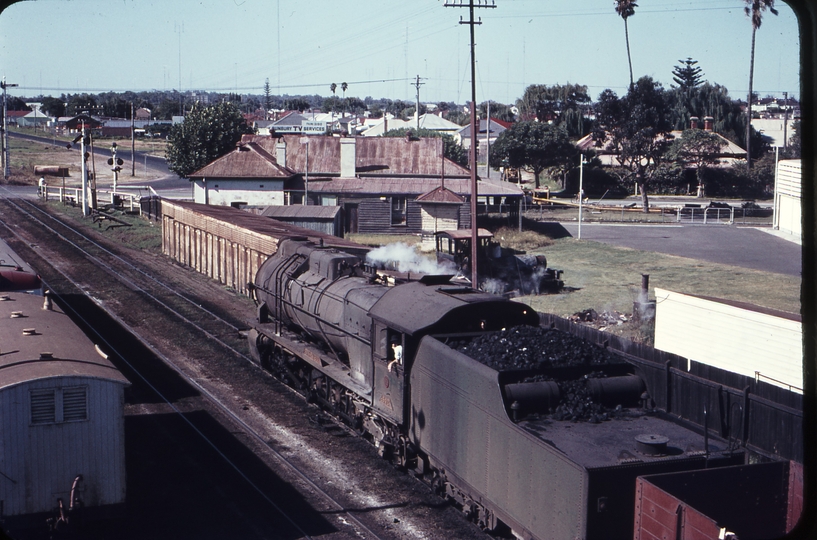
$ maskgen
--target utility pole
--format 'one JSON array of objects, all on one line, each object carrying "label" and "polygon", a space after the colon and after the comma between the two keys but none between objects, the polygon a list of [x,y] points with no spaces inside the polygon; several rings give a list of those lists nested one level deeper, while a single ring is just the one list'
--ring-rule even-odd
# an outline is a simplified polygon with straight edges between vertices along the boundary
[{"label": "utility pole", "polygon": [[490,107],[490,100],[487,100],[487,110],[486,133],[486,146],[487,150],[486,161],[486,178],[490,179],[490,126],[491,122]]},{"label": "utility pole", "polygon": [[131,133],[131,151],[132,177],[135,176],[135,128],[134,105],[132,101],[131,106],[131,114],[132,126]]},{"label": "utility pole", "polygon": [[420,82],[420,78],[417,74],[415,83],[416,91],[416,127],[418,131],[420,128],[420,119],[419,121],[420,113],[420,96],[419,91],[421,85],[426,84]]},{"label": "utility pole", "polygon": [[443,7],[469,7],[469,20],[460,19],[460,24],[468,24],[470,28],[471,91],[471,118],[470,122],[471,134],[470,170],[471,184],[471,199],[470,203],[471,217],[471,274],[472,288],[477,290],[478,286],[477,256],[478,252],[477,209],[477,199],[478,195],[477,184],[477,177],[476,148],[477,144],[476,113],[475,55],[474,26],[481,23],[481,19],[474,20],[474,8],[496,8],[495,2],[488,4],[486,0],[469,0],[466,4],[465,0],[454,3],[445,3]]},{"label": "utility pole", "polygon": [[3,173],[5,181],[8,181],[10,174],[9,151],[7,116],[7,93],[6,89],[9,87],[16,87],[19,85],[7,83],[4,76],[1,83],[3,94],[3,112],[2,135],[2,139],[3,151],[2,155],[3,159]]}]

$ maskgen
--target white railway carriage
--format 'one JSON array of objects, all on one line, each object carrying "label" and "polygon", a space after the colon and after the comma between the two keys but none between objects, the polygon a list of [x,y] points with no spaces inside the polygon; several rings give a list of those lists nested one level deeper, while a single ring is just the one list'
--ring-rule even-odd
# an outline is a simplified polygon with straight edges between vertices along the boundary
[{"label": "white railway carriage", "polygon": [[124,393],[128,381],[97,349],[72,320],[47,298],[21,293],[1,293],[0,298],[0,443],[0,515],[7,532],[36,523],[43,527],[43,512],[55,516],[61,500],[64,508],[80,504],[86,517],[121,509],[125,501]]}]

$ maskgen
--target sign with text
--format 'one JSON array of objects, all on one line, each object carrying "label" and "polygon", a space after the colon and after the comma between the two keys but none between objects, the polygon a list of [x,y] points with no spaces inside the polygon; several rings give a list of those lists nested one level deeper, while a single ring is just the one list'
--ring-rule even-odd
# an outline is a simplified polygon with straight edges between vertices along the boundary
[{"label": "sign with text", "polygon": [[270,126],[277,133],[301,133],[315,135],[321,135],[327,132],[327,123],[324,121],[302,121],[302,125],[274,125]]}]

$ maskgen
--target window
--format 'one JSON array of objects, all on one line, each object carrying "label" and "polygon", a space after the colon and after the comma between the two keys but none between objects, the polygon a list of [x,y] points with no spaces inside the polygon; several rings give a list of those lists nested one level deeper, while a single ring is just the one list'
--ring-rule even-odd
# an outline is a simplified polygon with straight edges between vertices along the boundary
[{"label": "window", "polygon": [[391,197],[391,225],[393,226],[397,225],[402,226],[406,225],[406,197]]},{"label": "window", "polygon": [[83,386],[62,388],[38,389],[30,390],[31,424],[47,424],[67,422],[83,421],[88,419],[87,387]]}]

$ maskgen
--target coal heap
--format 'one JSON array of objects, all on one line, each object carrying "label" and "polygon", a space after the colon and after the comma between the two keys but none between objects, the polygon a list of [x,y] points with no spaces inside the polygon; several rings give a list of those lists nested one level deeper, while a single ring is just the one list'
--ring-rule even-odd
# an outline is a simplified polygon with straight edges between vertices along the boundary
[{"label": "coal heap", "polygon": [[[598,366],[624,362],[607,350],[588,341],[559,330],[539,327],[521,326],[483,335],[469,341],[459,341],[449,344],[456,350],[498,371],[531,370],[565,366]],[[633,413],[619,407],[609,408],[593,401],[587,386],[587,379],[607,376],[601,371],[592,371],[576,380],[556,380],[560,393],[560,400],[557,407],[544,416],[552,420],[597,423],[617,418],[630,417]],[[528,374],[521,382],[533,382],[553,379],[548,374]],[[534,419],[540,415],[534,414],[527,419]]]},{"label": "coal heap", "polygon": [[469,341],[458,341],[451,344],[452,348],[498,371],[519,370],[529,370],[550,367],[583,365],[588,366],[622,362],[608,351],[586,340],[556,329],[527,326],[519,326],[508,329],[483,335]]}]

